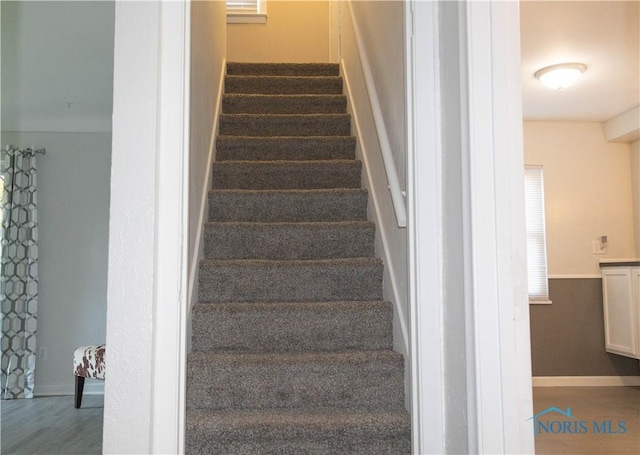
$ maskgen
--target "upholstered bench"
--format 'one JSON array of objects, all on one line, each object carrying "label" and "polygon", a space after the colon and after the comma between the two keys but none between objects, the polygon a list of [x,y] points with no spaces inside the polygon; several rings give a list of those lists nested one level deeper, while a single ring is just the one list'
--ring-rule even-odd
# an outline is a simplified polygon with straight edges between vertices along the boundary
[{"label": "upholstered bench", "polygon": [[77,348],[74,353],[73,365],[75,378],[75,408],[80,408],[81,404],[85,378],[105,379],[105,345],[94,345]]}]

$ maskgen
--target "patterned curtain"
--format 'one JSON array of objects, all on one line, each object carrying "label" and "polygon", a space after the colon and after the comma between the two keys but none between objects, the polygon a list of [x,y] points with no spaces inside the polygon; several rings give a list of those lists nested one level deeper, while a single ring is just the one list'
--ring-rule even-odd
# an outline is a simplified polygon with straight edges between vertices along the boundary
[{"label": "patterned curtain", "polygon": [[0,288],[0,296],[2,315],[1,399],[33,398],[36,351],[36,333],[38,286],[38,241],[36,174],[36,155],[31,149],[21,150],[11,146],[2,151],[1,176],[3,180],[2,203],[1,275]]}]

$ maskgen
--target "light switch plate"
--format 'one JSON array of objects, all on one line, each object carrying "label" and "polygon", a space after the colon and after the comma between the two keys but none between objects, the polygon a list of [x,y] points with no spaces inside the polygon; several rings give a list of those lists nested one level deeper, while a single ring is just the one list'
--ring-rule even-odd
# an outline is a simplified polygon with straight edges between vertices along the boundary
[{"label": "light switch plate", "polygon": [[606,254],[607,250],[607,247],[602,245],[602,243],[598,240],[593,240],[592,242],[592,246],[593,254]]}]

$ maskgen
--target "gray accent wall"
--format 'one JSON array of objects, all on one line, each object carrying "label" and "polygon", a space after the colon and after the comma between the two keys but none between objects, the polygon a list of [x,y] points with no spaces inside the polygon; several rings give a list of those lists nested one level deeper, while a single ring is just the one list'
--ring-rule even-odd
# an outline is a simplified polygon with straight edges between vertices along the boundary
[{"label": "gray accent wall", "polygon": [[532,367],[533,376],[631,376],[640,375],[640,361],[630,358],[605,352],[602,283],[601,278],[582,278],[578,279],[549,279],[549,288],[552,305],[530,305]]}]

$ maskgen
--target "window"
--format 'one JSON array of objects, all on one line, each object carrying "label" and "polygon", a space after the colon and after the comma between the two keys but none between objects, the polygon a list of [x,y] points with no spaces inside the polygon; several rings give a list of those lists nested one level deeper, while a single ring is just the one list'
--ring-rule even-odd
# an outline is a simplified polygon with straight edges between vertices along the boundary
[{"label": "window", "polygon": [[266,0],[226,0],[227,16],[227,23],[266,23]]},{"label": "window", "polygon": [[550,303],[548,289],[547,257],[546,249],[545,216],[543,166],[525,166],[525,201],[526,223],[527,253],[528,279],[528,290],[530,303]]}]

